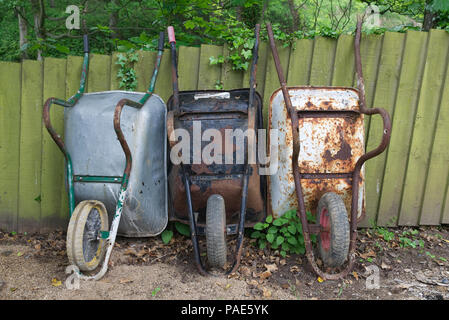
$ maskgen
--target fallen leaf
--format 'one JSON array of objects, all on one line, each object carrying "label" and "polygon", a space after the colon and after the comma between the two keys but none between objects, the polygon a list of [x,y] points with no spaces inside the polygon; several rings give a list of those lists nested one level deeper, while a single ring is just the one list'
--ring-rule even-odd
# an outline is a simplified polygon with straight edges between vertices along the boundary
[{"label": "fallen leaf", "polygon": [[391,267],[384,262],[382,260],[381,267],[382,269],[387,270],[391,269]]},{"label": "fallen leaf", "polygon": [[271,265],[266,264],[264,265],[267,270],[267,271],[272,272],[274,272],[278,270],[278,266],[277,268],[276,264],[269,264]]},{"label": "fallen leaf", "polygon": [[320,283],[324,282],[324,278],[323,280],[320,276],[319,278],[318,276],[317,281]]},{"label": "fallen leaf", "polygon": [[352,274],[357,281],[359,280],[359,277],[357,272],[355,271],[353,271]]},{"label": "fallen leaf", "polygon": [[364,259],[367,259],[369,257],[376,257],[376,255],[374,251],[373,250],[369,250],[369,251],[363,254],[359,254],[360,257]]},{"label": "fallen leaf", "polygon": [[269,271],[265,271],[259,274],[259,278],[263,280],[271,276],[273,274]]},{"label": "fallen leaf", "polygon": [[272,296],[272,294],[270,290],[265,288],[266,287],[262,287],[263,295],[264,297],[268,298]]},{"label": "fallen leaf", "polygon": [[231,286],[232,285],[228,283],[228,285],[227,283],[224,289],[226,290],[230,288]]},{"label": "fallen leaf", "polygon": [[40,250],[41,248],[41,244],[37,244],[33,247],[37,250]]},{"label": "fallen leaf", "polygon": [[23,255],[23,252],[18,252],[17,255],[19,257]]},{"label": "fallen leaf", "polygon": [[294,273],[295,272],[299,272],[299,267],[297,266],[293,266],[290,268],[290,272]]},{"label": "fallen leaf", "polygon": [[63,283],[59,280],[55,278],[54,277],[51,281],[52,286],[57,287],[61,286],[62,284]]},{"label": "fallen leaf", "polygon": [[285,259],[281,259],[283,260],[280,260],[280,265],[285,265],[286,264],[286,260]]}]

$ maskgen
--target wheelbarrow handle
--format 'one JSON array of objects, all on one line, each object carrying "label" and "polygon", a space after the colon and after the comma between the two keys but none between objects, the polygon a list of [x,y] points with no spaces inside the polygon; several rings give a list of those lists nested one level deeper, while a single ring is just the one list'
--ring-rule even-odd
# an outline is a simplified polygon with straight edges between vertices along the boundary
[{"label": "wheelbarrow handle", "polygon": [[170,45],[172,43],[176,43],[175,34],[173,26],[169,26],[167,29],[167,31]]},{"label": "wheelbarrow handle", "polygon": [[165,32],[161,31],[159,35],[158,50],[159,51],[163,51],[164,49],[165,36]]}]

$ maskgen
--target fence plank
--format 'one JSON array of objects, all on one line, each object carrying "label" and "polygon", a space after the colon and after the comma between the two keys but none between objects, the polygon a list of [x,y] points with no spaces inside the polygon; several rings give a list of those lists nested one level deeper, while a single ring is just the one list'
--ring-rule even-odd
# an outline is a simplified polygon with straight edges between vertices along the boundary
[{"label": "fence plank", "polygon": [[449,39],[446,32],[442,30],[431,30],[429,34],[428,51],[420,95],[418,107],[415,120],[411,146],[409,156],[399,218],[399,225],[415,225],[418,223],[423,197],[426,178],[427,168],[429,164],[429,157],[431,150],[433,136],[441,91],[446,70],[441,67],[441,62],[446,60],[448,51]]},{"label": "fence plank", "polygon": [[[42,139],[42,160],[41,183],[41,213],[40,232],[47,232],[60,227],[65,227],[65,220],[60,220],[61,200],[61,185],[63,185],[64,173],[64,159],[63,155],[43,125],[42,125],[43,134]],[[66,94],[65,82],[66,72],[66,59],[45,58],[44,63],[44,72],[43,97],[44,103],[49,97],[64,98]],[[64,129],[63,120],[63,107],[54,104],[51,109],[51,121],[54,128],[61,135]]]},{"label": "fence plank", "polygon": [[442,217],[442,212],[445,196],[447,182],[449,178],[449,150],[448,146],[449,138],[449,73],[446,68],[446,73],[439,111],[437,115],[437,119],[432,149],[431,158],[428,167],[428,173],[425,185],[423,203],[421,209],[419,225],[439,225]]},{"label": "fence plank", "polygon": [[[244,87],[249,87],[247,84],[243,85],[243,71],[239,70],[233,70],[233,66],[231,62],[226,61],[226,62],[222,64],[221,75],[221,83],[223,87],[223,90],[229,90],[236,89]],[[223,56],[229,56],[229,49],[226,43],[223,47]],[[251,61],[250,59],[248,68],[250,71],[251,67]]]},{"label": "fence plank", "polygon": [[[267,64],[267,59],[271,52],[269,47],[266,42],[260,42],[259,47],[259,54],[257,67],[256,82],[257,87],[256,90],[263,98],[264,96],[265,80]],[[250,84],[250,66],[243,74],[242,86],[248,88],[249,88]],[[262,108],[265,109],[269,107],[264,104]],[[266,127],[266,122],[264,122],[264,127]]]},{"label": "fence plank", "polygon": [[[269,53],[267,60],[267,64],[265,77],[263,101],[264,109],[263,113],[264,117],[264,123],[268,125],[268,113],[270,100],[272,93],[280,87],[279,79],[274,62],[270,47],[268,47]],[[284,74],[285,79],[288,79],[289,67],[290,47],[283,48],[277,41],[276,43],[278,52],[281,66]]]},{"label": "fence plank", "polygon": [[337,41],[334,66],[332,80],[332,86],[342,86],[351,87],[354,82],[355,63],[354,46],[354,40],[353,36],[349,35],[340,35]]},{"label": "fence plank", "polygon": [[314,45],[310,79],[309,83],[313,86],[327,86],[331,85],[333,65],[334,65],[335,54],[336,44],[337,43],[335,39],[326,38],[322,37],[319,37],[314,39]]},{"label": "fence plank", "polygon": [[[199,74],[200,51],[200,47],[189,47],[181,46],[179,49],[179,61],[181,61],[178,65],[179,81],[179,88],[184,91],[191,90],[196,90],[198,85]],[[187,61],[184,64],[182,61]]]},{"label": "fence plank", "polygon": [[20,121],[21,65],[17,63],[5,62],[0,62],[0,87],[2,92],[0,95],[0,168],[2,175],[0,182],[0,224],[2,228],[9,231],[17,230],[18,183],[19,169],[19,147]]},{"label": "fence plank", "polygon": [[166,102],[172,94],[172,84],[171,61],[171,52],[167,48],[164,52],[161,62],[160,69],[158,75],[158,77],[155,88],[155,93],[160,97]]},{"label": "fence plank", "polygon": [[414,120],[419,96],[419,90],[422,78],[427,50],[426,51],[427,33],[415,31],[408,31],[406,37],[400,77],[395,106],[395,110],[392,116],[392,130],[390,143],[386,157],[386,163],[380,198],[377,221],[381,225],[396,225],[398,216],[402,191],[406,168],[408,154],[410,146]]},{"label": "fence plank", "polygon": [[87,85],[87,92],[97,92],[106,91],[110,90],[111,78],[111,56],[96,54],[90,54],[90,59],[88,76]]},{"label": "fence plank", "polygon": [[[138,61],[135,66],[136,73],[137,79],[137,87],[136,91],[142,92],[146,92],[148,90],[155,65],[157,54],[156,52],[144,51],[139,51]],[[111,77],[115,76],[111,72]],[[158,72],[158,76],[160,75]]]},{"label": "fence plank", "polygon": [[[405,35],[400,33],[385,32],[383,46],[380,61],[375,95],[373,105],[375,107],[381,107],[388,111],[391,117],[394,113],[394,108],[399,77],[400,76],[402,55]],[[365,203],[366,211],[366,218],[369,222],[370,220],[375,221],[377,214],[386,157],[386,151],[371,159],[366,163],[365,167],[366,177],[365,181],[366,199]],[[383,133],[383,122],[380,116],[373,116],[370,122],[368,138],[366,145],[366,150],[373,150],[380,144]]]},{"label": "fence plank", "polygon": [[[367,107],[372,107],[373,103],[376,86],[381,49],[382,49],[383,35],[369,35],[369,36],[362,34],[362,36],[360,48],[363,70],[365,89],[365,94]],[[371,117],[365,117],[364,123],[365,127],[365,141],[367,141],[369,130],[369,125]],[[354,87],[357,87],[356,78],[355,76],[354,81]]]},{"label": "fence plank", "polygon": [[312,39],[301,39],[295,41],[294,48],[291,49],[289,60],[289,69],[287,82],[289,86],[303,86],[309,84],[310,72],[312,64],[313,51],[313,47],[314,43]]},{"label": "fence plank", "polygon": [[[118,70],[119,72],[120,66],[116,63],[118,60],[118,55],[121,53],[117,52],[115,52],[111,55],[110,74],[110,82],[109,86],[110,90],[124,90],[119,87],[120,80],[117,76]],[[137,74],[138,71],[139,73],[139,69],[135,69]],[[141,58],[139,54],[139,63]],[[140,82],[138,77],[138,84]]]},{"label": "fence plank", "polygon": [[449,187],[447,184],[446,187],[446,194],[443,207],[442,214],[441,223],[444,224],[449,224]]},{"label": "fence plank", "polygon": [[38,61],[24,60],[22,64],[21,116],[20,133],[20,157],[18,217],[18,232],[39,232],[39,223],[41,211],[40,201],[41,189],[41,167],[42,145],[42,90],[43,76],[42,63]]},{"label": "fence plank", "polygon": [[221,67],[218,65],[210,65],[209,58],[212,56],[216,57],[223,54],[223,47],[219,46],[209,45],[202,45],[200,53],[199,70],[198,87],[199,90],[206,90],[215,89],[216,82],[221,80]]}]

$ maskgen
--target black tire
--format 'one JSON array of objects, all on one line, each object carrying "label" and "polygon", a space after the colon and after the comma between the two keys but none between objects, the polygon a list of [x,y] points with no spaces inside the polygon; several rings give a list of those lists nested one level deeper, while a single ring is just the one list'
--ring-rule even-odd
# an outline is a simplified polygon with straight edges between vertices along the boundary
[{"label": "black tire", "polygon": [[86,200],[78,204],[73,213],[70,219],[69,226],[67,232],[67,253],[70,264],[75,265],[82,271],[90,271],[95,270],[104,258],[106,240],[99,237],[100,231],[108,231],[108,217],[106,209],[102,202],[93,200]]},{"label": "black tire", "polygon": [[208,198],[206,214],[206,233],[207,255],[208,262],[211,267],[222,268],[225,266],[227,258],[226,231],[226,217],[224,200],[222,196],[215,194]]},{"label": "black tire", "polygon": [[331,267],[333,268],[341,266],[347,258],[349,250],[350,236],[350,230],[347,212],[346,208],[342,199],[340,196],[332,192],[328,192],[323,195],[319,201],[317,212],[317,223],[323,227],[327,225],[330,227],[330,233],[321,231],[318,237],[318,246],[321,258],[325,266]]}]

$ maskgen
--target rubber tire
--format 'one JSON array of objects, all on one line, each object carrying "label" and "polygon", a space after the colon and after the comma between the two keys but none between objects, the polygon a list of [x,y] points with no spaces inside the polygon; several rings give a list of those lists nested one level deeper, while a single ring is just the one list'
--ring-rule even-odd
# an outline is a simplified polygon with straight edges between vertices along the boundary
[{"label": "rubber tire", "polygon": [[102,202],[94,200],[87,200],[79,203],[76,207],[70,219],[70,220],[67,232],[67,242],[66,240],[67,253],[70,264],[75,265],[82,271],[90,271],[95,270],[102,261],[106,250],[105,239],[100,239],[99,241],[98,248],[94,256],[88,261],[84,255],[84,247],[83,243],[86,223],[90,214],[93,209],[96,209],[100,217],[100,230],[106,231],[109,230],[107,210]]},{"label": "rubber tire", "polygon": [[327,209],[327,216],[329,217],[330,231],[330,246],[326,250],[321,240],[321,234],[318,235],[318,246],[321,258],[325,266],[335,268],[341,266],[347,258],[349,250],[350,236],[350,229],[346,207],[341,197],[335,193],[331,192],[326,193],[320,198],[317,210],[317,223],[321,226],[321,213],[324,208]]},{"label": "rubber tire", "polygon": [[209,197],[207,202],[206,217],[206,234],[207,256],[208,262],[211,267],[222,268],[225,266],[227,259],[226,230],[226,216],[224,198],[220,195],[214,194]]}]

